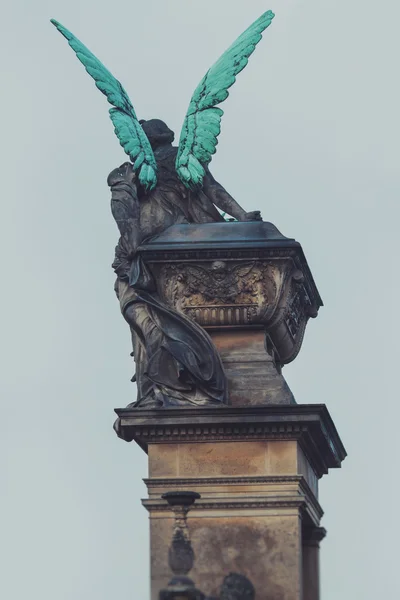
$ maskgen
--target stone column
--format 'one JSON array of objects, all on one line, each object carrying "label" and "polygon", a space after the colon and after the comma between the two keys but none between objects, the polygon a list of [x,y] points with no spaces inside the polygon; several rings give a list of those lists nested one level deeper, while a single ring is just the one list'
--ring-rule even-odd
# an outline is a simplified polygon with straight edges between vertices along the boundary
[{"label": "stone column", "polygon": [[326,530],[322,527],[304,527],[302,539],[303,561],[303,600],[320,600],[320,588],[319,565],[319,551],[320,543],[326,534]]}]

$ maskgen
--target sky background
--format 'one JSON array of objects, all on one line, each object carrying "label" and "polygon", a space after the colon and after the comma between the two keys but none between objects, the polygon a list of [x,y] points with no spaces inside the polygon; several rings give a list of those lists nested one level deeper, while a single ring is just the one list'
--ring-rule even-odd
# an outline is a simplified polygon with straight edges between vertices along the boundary
[{"label": "sky background", "polygon": [[266,3],[260,0],[159,0],[107,2],[103,0],[4,0],[0,29],[1,105],[1,276],[2,284],[0,461],[4,461],[0,501],[2,567],[0,597],[9,600],[109,600],[116,597],[148,599],[148,522],[140,499],[145,496],[146,456],[136,445],[123,443],[113,432],[114,409],[134,400],[129,333],[113,291],[114,276],[110,267],[118,234],[110,212],[107,173],[126,160],[107,115],[108,105],[59,33],[48,23],[51,16],[59,20],[85,43],[125,85],[140,118],[163,118],[178,134],[192,92],[207,69],[230,44],[260,13],[272,8],[277,16],[224,104],[223,129],[211,172],[248,211],[258,209],[286,235],[301,242],[325,305],[317,319],[310,322],[300,356],[283,371],[299,403],[326,403],[349,454],[341,470],[333,470],[321,483],[321,499],[328,536],[322,543],[322,600],[399,598],[398,541],[400,530],[398,459],[398,385],[399,291],[398,263],[400,91],[399,81],[400,5],[396,0],[276,0]]}]

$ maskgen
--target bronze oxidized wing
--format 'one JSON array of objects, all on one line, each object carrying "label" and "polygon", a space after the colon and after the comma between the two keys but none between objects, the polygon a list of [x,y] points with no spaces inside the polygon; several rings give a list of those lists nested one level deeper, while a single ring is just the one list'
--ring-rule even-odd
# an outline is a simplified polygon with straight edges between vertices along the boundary
[{"label": "bronze oxidized wing", "polygon": [[274,16],[271,11],[267,11],[258,19],[242,34],[207,72],[197,87],[192,97],[182,128],[176,162],[176,169],[179,177],[186,187],[194,188],[202,184],[205,173],[205,168],[211,160],[212,156],[216,151],[217,139],[220,132],[220,123],[224,111],[216,106],[224,101],[229,95],[228,89],[235,83],[237,74],[244,69],[257,44],[262,39],[262,33],[270,24]]},{"label": "bronze oxidized wing", "polygon": [[153,189],[157,182],[157,167],[153,152],[149,141],[137,118],[132,104],[126,92],[121,84],[91,52],[69,31],[58,22],[53,19],[51,21],[60,32],[67,40],[70,46],[75,52],[77,57],[84,66],[89,75],[93,78],[97,87],[107,98],[109,103],[113,105],[109,112],[117,136],[122,146],[131,159],[134,169],[138,176],[140,183],[147,189]]}]

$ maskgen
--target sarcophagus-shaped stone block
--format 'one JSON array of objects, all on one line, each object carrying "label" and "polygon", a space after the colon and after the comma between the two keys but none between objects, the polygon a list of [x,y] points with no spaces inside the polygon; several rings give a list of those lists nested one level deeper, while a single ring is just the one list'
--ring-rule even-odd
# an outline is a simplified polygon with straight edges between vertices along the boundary
[{"label": "sarcophagus-shaped stone block", "polygon": [[215,223],[199,225],[175,225],[149,243],[141,247],[140,252],[156,278],[159,293],[168,304],[190,317],[208,330],[226,328],[241,328],[264,329],[278,361],[284,364],[294,359],[300,348],[308,318],[316,316],[322,303],[301,247],[294,239],[283,237],[271,222],[241,222]]}]

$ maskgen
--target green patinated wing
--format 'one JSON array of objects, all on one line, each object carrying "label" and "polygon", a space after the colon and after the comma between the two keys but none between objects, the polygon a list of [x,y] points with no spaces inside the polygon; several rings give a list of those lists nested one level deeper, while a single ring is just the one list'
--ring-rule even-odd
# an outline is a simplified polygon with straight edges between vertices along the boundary
[{"label": "green patinated wing", "polygon": [[88,49],[70,32],[54,19],[50,20],[60,32],[68,41],[69,45],[75,51],[76,55],[96,84],[97,88],[105,95],[114,108],[110,109],[110,117],[114,125],[116,135],[125,151],[129,156],[134,165],[134,169],[138,174],[139,180],[146,189],[153,189],[157,182],[157,166],[150,143],[137,118],[131,102],[126,92],[120,83]]},{"label": "green patinated wing", "polygon": [[193,95],[183,124],[176,163],[176,170],[181,180],[187,188],[191,188],[201,185],[205,172],[204,166],[208,164],[216,150],[217,138],[220,132],[220,123],[223,113],[222,109],[215,107],[227,98],[229,94],[228,90],[236,80],[236,75],[247,65],[249,57],[262,37],[262,33],[270,24],[275,14],[269,10],[253,23],[232,45],[209,70],[198,85]]}]

